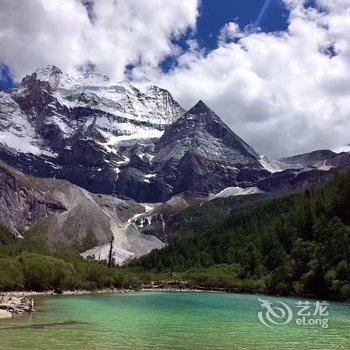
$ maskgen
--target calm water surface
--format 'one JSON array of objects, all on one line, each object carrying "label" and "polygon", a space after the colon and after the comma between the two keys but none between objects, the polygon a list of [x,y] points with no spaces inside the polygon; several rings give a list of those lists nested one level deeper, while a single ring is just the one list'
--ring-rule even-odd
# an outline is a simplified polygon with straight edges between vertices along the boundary
[{"label": "calm water surface", "polygon": [[322,350],[341,349],[350,350],[350,305],[331,303],[329,307],[329,329],[318,326],[297,326],[294,320],[287,325],[269,328],[261,324],[258,319],[258,312],[262,310],[258,298],[275,302],[282,301],[288,304],[296,314],[297,310],[295,304],[298,299],[290,298],[278,298],[239,294],[191,293],[152,293],[148,292],[116,295],[99,295],[46,297],[41,299],[39,310],[30,317],[18,319],[4,320],[0,321],[0,349],[85,349],[159,349],[163,350],[170,349],[247,349],[272,350],[293,349]]}]

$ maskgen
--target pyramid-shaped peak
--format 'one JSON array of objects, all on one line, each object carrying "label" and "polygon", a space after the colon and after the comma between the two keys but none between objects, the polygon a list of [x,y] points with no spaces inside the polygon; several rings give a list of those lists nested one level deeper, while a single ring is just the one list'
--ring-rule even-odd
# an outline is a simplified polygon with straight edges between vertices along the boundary
[{"label": "pyramid-shaped peak", "polygon": [[195,115],[211,112],[213,111],[201,100],[200,100],[186,113],[191,114],[197,114]]},{"label": "pyramid-shaped peak", "polygon": [[203,102],[204,101],[200,99],[196,104],[195,106],[202,107],[207,107],[207,105]]}]

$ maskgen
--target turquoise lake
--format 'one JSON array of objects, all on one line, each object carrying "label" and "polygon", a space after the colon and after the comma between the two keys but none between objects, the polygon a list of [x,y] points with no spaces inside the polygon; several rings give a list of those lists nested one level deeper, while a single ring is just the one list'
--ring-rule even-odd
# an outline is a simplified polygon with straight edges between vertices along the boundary
[{"label": "turquoise lake", "polygon": [[[271,349],[275,350],[286,349],[331,350],[350,349],[350,305],[331,302],[327,309],[328,328],[324,328],[320,325],[296,325],[297,310],[296,301],[306,301],[294,298],[285,298],[240,294],[200,293],[185,292],[177,293],[155,292],[142,292],[111,295],[96,295],[49,297],[41,298],[38,305],[38,311],[30,316],[17,319],[4,320],[0,321],[0,349],[163,349]],[[258,313],[263,310],[258,299],[268,300],[276,305],[280,302],[287,304],[293,312],[293,319],[286,325],[265,326],[258,320]]]}]

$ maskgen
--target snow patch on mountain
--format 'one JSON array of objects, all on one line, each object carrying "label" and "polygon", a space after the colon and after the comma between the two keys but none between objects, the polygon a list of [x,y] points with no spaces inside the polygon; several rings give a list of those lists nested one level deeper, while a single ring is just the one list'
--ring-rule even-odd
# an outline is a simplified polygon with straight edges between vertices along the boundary
[{"label": "snow patch on mountain", "polygon": [[244,195],[249,195],[259,193],[264,193],[256,187],[240,188],[242,187],[230,187],[226,188],[214,196],[212,199],[217,198],[224,198],[233,196]]},{"label": "snow patch on mountain", "polygon": [[133,127],[126,131],[127,127],[123,129],[125,133],[130,132],[131,133],[119,136],[112,135],[104,131],[101,131],[101,134],[109,140],[105,143],[99,143],[104,147],[110,152],[111,152],[116,148],[114,147],[119,145],[125,141],[130,141],[144,139],[160,138],[164,132],[159,130],[153,129]]},{"label": "snow patch on mountain", "polygon": [[18,105],[13,99],[10,94],[0,91],[0,142],[11,149],[25,153],[30,153],[35,155],[39,155],[43,154],[48,155],[55,155],[48,150],[43,149],[42,145],[42,141],[35,131],[35,129],[26,116],[21,110]]},{"label": "snow patch on mountain", "polygon": [[262,166],[268,171],[272,173],[280,172],[288,168],[289,167],[285,164],[277,160],[274,160],[270,161],[266,156],[262,155],[261,154],[259,161]]}]

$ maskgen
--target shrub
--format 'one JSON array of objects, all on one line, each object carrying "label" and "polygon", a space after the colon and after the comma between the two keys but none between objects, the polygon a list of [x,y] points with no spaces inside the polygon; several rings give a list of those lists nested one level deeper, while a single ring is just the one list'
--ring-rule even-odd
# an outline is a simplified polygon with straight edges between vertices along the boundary
[{"label": "shrub", "polygon": [[349,300],[350,298],[350,283],[345,285],[344,285],[341,290],[342,296],[343,294],[344,299]]},{"label": "shrub", "polygon": [[113,285],[117,288],[136,289],[140,289],[141,285],[142,284],[140,280],[135,274],[126,272],[115,272],[113,278]]},{"label": "shrub", "polygon": [[90,263],[86,263],[86,279],[91,282],[93,282],[96,284],[97,288],[109,287],[113,286],[112,285],[113,280],[111,270],[105,265],[101,263],[93,262],[88,262]]},{"label": "shrub", "polygon": [[11,258],[0,258],[0,290],[7,291],[17,290],[23,288],[24,284],[24,279],[22,271],[21,266],[15,259]]},{"label": "shrub", "polygon": [[75,286],[74,275],[75,277],[73,266],[60,259],[35,253],[29,253],[25,252],[20,255],[19,260],[22,266],[24,276],[25,288],[29,290],[35,290],[39,291],[51,289],[57,289],[74,288]]}]

